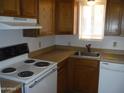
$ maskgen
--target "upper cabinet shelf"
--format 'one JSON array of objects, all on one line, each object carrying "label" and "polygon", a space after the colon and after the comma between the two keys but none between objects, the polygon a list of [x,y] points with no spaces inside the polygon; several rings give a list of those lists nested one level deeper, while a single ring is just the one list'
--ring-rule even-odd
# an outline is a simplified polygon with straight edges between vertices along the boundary
[{"label": "upper cabinet shelf", "polygon": [[0,16],[10,16],[17,17],[32,18],[38,18],[38,0],[0,0]]}]

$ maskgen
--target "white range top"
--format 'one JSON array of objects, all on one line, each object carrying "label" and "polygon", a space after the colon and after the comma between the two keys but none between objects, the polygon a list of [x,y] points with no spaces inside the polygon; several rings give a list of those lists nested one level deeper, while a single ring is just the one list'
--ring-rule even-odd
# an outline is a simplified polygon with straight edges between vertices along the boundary
[{"label": "white range top", "polygon": [[[42,75],[43,77],[43,73],[44,74],[52,68],[56,66],[57,64],[53,62],[41,60],[33,59],[26,58],[28,59],[23,59],[22,61],[14,63],[14,62],[10,64],[5,66],[5,65],[2,67],[0,67],[0,77],[8,79],[13,80],[26,84],[30,82],[36,78],[37,78]],[[18,73],[23,72],[26,71],[30,71],[30,73],[28,74],[33,75],[28,77],[22,77],[24,76],[20,77],[19,75],[21,75]],[[17,70],[9,73],[5,73],[5,72],[3,74],[3,71],[6,71],[5,69],[8,68],[14,68]],[[26,60],[34,60],[34,62],[25,63]],[[36,63],[41,66],[42,64],[42,67],[36,66]],[[20,74],[23,75],[24,75],[24,73]],[[48,64],[48,66],[44,66],[46,65]]]}]

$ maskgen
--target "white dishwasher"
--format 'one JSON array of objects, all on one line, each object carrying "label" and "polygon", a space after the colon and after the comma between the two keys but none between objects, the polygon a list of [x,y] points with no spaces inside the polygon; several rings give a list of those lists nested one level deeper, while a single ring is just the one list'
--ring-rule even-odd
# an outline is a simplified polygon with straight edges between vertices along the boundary
[{"label": "white dishwasher", "polygon": [[107,62],[101,62],[100,65],[100,71],[99,86],[99,93],[124,93],[124,64],[120,64]]}]

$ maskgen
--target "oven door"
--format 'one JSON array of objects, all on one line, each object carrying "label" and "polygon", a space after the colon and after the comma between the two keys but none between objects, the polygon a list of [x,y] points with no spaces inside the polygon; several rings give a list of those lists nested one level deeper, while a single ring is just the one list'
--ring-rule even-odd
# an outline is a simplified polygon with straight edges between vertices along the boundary
[{"label": "oven door", "polygon": [[32,82],[26,85],[25,86],[25,93],[57,93],[57,68],[54,68],[45,73],[45,75],[43,75],[38,78]]}]

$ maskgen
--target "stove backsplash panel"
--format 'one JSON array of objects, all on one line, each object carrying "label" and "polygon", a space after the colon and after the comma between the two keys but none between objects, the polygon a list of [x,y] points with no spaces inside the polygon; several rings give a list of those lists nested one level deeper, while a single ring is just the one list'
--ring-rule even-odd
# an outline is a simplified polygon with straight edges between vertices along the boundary
[{"label": "stove backsplash panel", "polygon": [[24,43],[16,45],[6,47],[0,48],[0,61],[1,61],[11,58],[24,54],[29,53],[28,43],[27,45],[27,43]]}]

